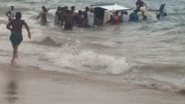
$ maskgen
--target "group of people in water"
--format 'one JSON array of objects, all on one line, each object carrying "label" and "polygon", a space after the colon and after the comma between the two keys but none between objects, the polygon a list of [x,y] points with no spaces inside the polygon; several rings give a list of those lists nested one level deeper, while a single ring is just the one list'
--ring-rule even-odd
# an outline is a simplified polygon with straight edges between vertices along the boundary
[{"label": "group of people in water", "polygon": [[[82,27],[92,27],[100,24],[103,22],[98,18],[96,18],[96,14],[94,13],[94,9],[89,8],[91,7],[86,7],[84,11],[80,10],[77,12],[75,12],[75,6],[71,6],[70,9],[68,6],[62,7],[59,6],[56,11],[55,14],[54,24],[57,26],[61,28],[64,27],[64,30],[73,30],[73,26]],[[148,8],[147,7],[147,5],[141,0],[137,0],[136,5],[136,10],[134,10],[134,12],[129,15],[127,11],[122,11],[121,13],[117,11],[113,12],[113,13],[111,16],[109,21],[107,21],[107,23],[118,24],[122,22],[126,22],[131,21],[135,22],[139,21],[139,17],[137,13],[141,11],[142,12],[143,20],[146,20],[147,18],[144,13],[144,9]],[[44,6],[42,6],[42,10],[37,18],[38,20],[40,17],[40,23],[43,25],[47,24],[47,17],[49,9],[48,9]]]},{"label": "group of people in water", "polygon": [[[84,11],[80,10],[77,13],[74,5],[69,8],[68,6],[62,7],[58,6],[56,11],[55,14],[54,24],[59,27],[61,28],[64,27],[64,30],[73,30],[73,26],[82,27],[92,27],[97,26],[103,24],[104,21],[97,16],[97,10],[95,14],[95,10],[94,8],[86,7]],[[135,4],[136,4],[136,8],[133,12],[129,14],[127,11],[127,10],[111,12],[110,18],[106,23],[116,24],[123,23],[131,21],[132,22],[138,22],[140,17],[138,13],[139,12],[141,12],[143,21],[144,20],[147,20],[147,15],[146,17],[145,12],[148,8],[148,7],[145,2],[141,0],[137,0]],[[49,9],[47,9],[44,5],[37,19],[41,18],[40,19],[40,23],[44,25],[47,24],[47,17]],[[160,17],[168,15],[163,11],[165,4],[163,4],[158,11],[160,12],[156,15],[157,19],[160,19]]]},{"label": "group of people in water", "polygon": [[[75,6],[71,6],[70,10],[68,7],[69,6],[61,7],[59,6],[56,11],[55,16],[54,24],[62,28],[64,25],[64,30],[73,30],[73,26],[84,27],[92,27],[101,24],[102,20],[101,22],[100,19],[96,18],[96,16],[93,9],[91,9],[88,7],[85,8],[85,11],[79,10],[76,14],[75,10]],[[109,21],[107,21],[107,23],[118,24],[122,22],[134,21],[134,22],[138,21],[139,16],[138,18],[137,12],[141,11],[143,7],[147,7],[147,6],[143,1],[139,0],[137,0],[136,5],[137,9],[132,13],[131,12],[130,16],[129,16],[127,11],[123,11],[120,13],[118,13],[118,11],[113,12],[113,14],[111,16]],[[38,18],[38,20],[40,16],[40,23],[44,25],[47,23],[47,14],[49,9],[48,8],[47,10],[45,6],[42,7],[42,11],[39,15]],[[142,11],[144,21],[145,19],[146,21],[146,16],[144,15],[144,11]]]},{"label": "group of people in water", "polygon": [[[77,14],[75,11],[75,6],[71,6],[70,10],[66,5],[65,7],[61,7],[59,6],[56,11],[55,15],[55,19],[54,24],[59,27],[61,28],[64,27],[64,30],[73,30],[73,26],[84,27],[92,27],[96,25],[98,25],[102,23],[96,16],[93,9],[91,9],[88,7],[85,8],[85,11],[79,10]],[[8,18],[9,22],[6,27],[7,27],[7,29],[11,31],[10,40],[12,44],[13,50],[13,55],[11,63],[13,64],[15,63],[15,59],[18,58],[18,47],[22,41],[23,40],[22,33],[22,27],[25,26],[26,30],[27,30],[29,39],[31,39],[31,35],[29,27],[25,21],[21,19],[22,15],[21,12],[16,12],[15,14],[14,6],[11,6],[11,8],[6,14],[6,15]],[[122,11],[121,13],[117,11],[113,12],[114,13],[110,16],[110,20],[107,21],[107,23],[116,24],[118,24],[122,22],[126,22],[130,21],[137,22],[139,19],[139,17],[137,13],[141,11],[142,12],[143,20],[146,20],[147,18],[144,12],[144,9],[148,7],[147,6],[142,0],[137,0],[136,4],[136,8],[133,13],[132,12],[129,16],[127,11]],[[42,10],[37,17],[37,19],[40,19],[40,23],[43,25],[47,24],[47,17],[49,9],[44,6],[42,6]],[[157,16],[160,17],[161,13]]]},{"label": "group of people in water", "polygon": [[70,11],[67,6],[63,7],[58,7],[56,12],[55,15],[55,19],[54,23],[55,25],[61,27],[61,29],[64,25],[64,30],[73,30],[73,26],[84,27],[93,27],[95,24],[95,17],[96,19],[93,9],[91,9],[88,7],[85,8],[85,11],[79,10],[77,14],[75,11],[75,6],[71,6],[71,7]]}]

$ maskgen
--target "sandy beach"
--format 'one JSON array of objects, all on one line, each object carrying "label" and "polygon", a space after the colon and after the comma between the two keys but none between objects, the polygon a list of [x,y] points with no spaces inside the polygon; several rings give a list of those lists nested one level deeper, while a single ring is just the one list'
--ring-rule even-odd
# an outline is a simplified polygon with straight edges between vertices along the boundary
[{"label": "sandy beach", "polygon": [[93,75],[83,74],[84,75],[72,74],[62,73],[51,71],[45,71],[37,69],[31,68],[14,68],[8,64],[0,64],[0,104],[184,104],[185,102],[184,95],[175,93],[165,92],[160,91],[151,89],[147,89],[142,87],[136,86],[110,82],[105,80],[101,80],[97,78]]}]

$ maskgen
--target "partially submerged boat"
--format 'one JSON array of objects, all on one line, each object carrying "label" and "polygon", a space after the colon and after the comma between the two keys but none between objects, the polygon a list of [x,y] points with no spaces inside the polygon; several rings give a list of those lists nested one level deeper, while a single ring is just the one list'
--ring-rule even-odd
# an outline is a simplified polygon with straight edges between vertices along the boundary
[{"label": "partially submerged boat", "polygon": [[[103,24],[107,23],[110,19],[112,17],[110,17],[113,13],[114,12],[116,11],[120,13],[119,14],[123,11],[129,11],[130,13],[133,12],[134,9],[133,9],[123,6],[113,3],[97,3],[89,6],[92,6],[90,7],[94,9],[94,12],[96,16],[97,20],[100,23],[98,24]],[[160,8],[155,10],[145,9],[144,12],[145,10],[146,14],[149,14],[145,17],[150,16],[150,14],[152,14],[156,16],[158,20],[159,19],[161,18],[159,17],[163,17],[167,16],[167,12],[164,12],[165,6],[165,4],[161,4]],[[157,12],[155,14],[151,13],[147,13],[149,12],[153,12],[153,11]],[[138,15],[141,16],[141,13]]]},{"label": "partially submerged boat", "polygon": [[113,12],[117,11],[120,12],[130,10],[132,9],[113,3],[98,3],[96,4],[90,5],[92,9],[93,7],[94,11],[94,12],[96,16],[96,17],[100,23],[101,24],[108,23],[106,22],[110,20],[110,16],[114,13]]}]

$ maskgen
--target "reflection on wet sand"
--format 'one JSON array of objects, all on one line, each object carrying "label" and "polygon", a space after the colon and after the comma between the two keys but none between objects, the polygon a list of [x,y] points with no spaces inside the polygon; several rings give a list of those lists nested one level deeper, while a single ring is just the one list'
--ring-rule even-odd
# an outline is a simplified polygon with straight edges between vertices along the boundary
[{"label": "reflection on wet sand", "polygon": [[110,76],[106,77],[110,80],[104,79],[100,79],[100,77],[96,75],[91,75],[90,77],[84,74],[72,74],[55,72],[40,70],[31,69],[27,68],[13,69],[7,65],[0,65],[0,104],[99,104],[100,101],[103,104],[124,104],[140,104],[185,104],[184,96],[175,93],[167,92],[151,89],[147,89],[144,87],[127,84],[123,84],[111,81],[110,78],[115,78]]},{"label": "reflection on wet sand", "polygon": [[8,104],[12,104],[16,103],[17,99],[18,101],[18,95],[17,97],[18,93],[18,89],[17,82],[13,80],[12,79],[9,83],[8,81],[7,88],[7,94],[6,92],[7,96],[7,100]]},{"label": "reflection on wet sand", "polygon": [[18,82],[18,75],[20,78],[20,74],[18,74],[17,70],[16,72],[14,68],[13,68],[7,71],[7,80],[8,78],[7,83],[5,87],[5,96],[6,96],[5,100],[7,101],[7,104],[17,104],[18,99],[19,101],[18,93],[19,95],[18,84],[19,80]]}]

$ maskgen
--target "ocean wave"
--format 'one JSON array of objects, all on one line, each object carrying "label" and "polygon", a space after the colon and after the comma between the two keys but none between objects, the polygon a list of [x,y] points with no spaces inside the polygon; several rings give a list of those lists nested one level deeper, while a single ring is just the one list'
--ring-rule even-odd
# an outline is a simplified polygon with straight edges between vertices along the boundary
[{"label": "ocean wave", "polygon": [[147,71],[151,71],[161,73],[165,72],[163,73],[168,72],[181,74],[185,74],[185,66],[184,65],[172,64],[152,64],[150,65],[136,66],[132,67],[135,69]]},{"label": "ocean wave", "polygon": [[56,52],[55,53],[54,55],[53,52],[47,53],[46,55],[51,62],[56,66],[59,66],[64,68],[68,68],[83,72],[92,72],[106,74],[119,74],[124,73],[124,72],[129,70],[129,66],[124,57],[116,57],[107,55],[103,55],[96,53],[92,51],[80,51],[65,50]]},{"label": "ocean wave", "polygon": [[184,74],[185,76],[185,67],[184,65],[170,64],[151,64],[151,65],[133,66],[130,70],[130,72],[123,76],[126,76],[124,77],[129,83],[134,84],[148,88],[170,92],[173,92],[185,94],[185,82],[184,84],[185,79]]},{"label": "ocean wave", "polygon": [[175,84],[162,81],[150,79],[151,80],[147,79],[144,79],[137,82],[134,82],[134,84],[148,88],[156,90],[164,91],[169,92],[171,92],[183,94],[185,95],[185,84],[179,85],[175,85]]},{"label": "ocean wave", "polygon": [[9,32],[7,28],[6,30],[6,25],[4,24],[0,24],[0,31],[1,31],[0,35],[9,34],[11,33]]},{"label": "ocean wave", "polygon": [[167,15],[176,16],[184,16],[185,14],[184,12],[173,12],[175,13],[170,13]]}]

